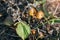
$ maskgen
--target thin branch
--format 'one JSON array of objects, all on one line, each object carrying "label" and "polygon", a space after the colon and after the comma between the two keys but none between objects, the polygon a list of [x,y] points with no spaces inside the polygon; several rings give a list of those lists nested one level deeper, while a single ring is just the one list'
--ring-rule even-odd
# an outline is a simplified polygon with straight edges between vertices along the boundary
[{"label": "thin branch", "polygon": [[58,5],[57,5],[55,10],[53,14],[54,15],[55,15],[58,9],[59,5],[59,2]]}]

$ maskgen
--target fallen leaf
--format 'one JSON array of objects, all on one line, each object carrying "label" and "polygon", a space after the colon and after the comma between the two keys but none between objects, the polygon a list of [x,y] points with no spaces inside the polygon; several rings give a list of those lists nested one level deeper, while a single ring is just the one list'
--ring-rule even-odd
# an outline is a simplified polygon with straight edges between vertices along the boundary
[{"label": "fallen leaf", "polygon": [[20,21],[22,22],[18,22],[17,25],[16,31],[19,36],[24,40],[27,38],[30,33],[30,26],[26,24],[27,23]]}]

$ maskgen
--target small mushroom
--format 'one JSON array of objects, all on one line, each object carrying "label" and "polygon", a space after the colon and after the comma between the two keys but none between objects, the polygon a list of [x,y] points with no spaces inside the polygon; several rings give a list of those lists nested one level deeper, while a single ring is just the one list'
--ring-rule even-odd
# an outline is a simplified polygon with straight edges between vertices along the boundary
[{"label": "small mushroom", "polygon": [[40,12],[39,10],[37,14],[36,15],[37,20],[38,19],[42,19],[44,16],[44,12],[40,10]]}]

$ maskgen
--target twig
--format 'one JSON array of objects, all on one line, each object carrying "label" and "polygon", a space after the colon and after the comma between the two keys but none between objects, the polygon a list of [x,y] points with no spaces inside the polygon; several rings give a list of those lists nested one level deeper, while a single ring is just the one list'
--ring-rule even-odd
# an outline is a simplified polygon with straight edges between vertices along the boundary
[{"label": "twig", "polygon": [[53,14],[53,17],[55,15],[59,6],[59,2],[58,5],[57,5],[55,10]]},{"label": "twig", "polygon": [[1,36],[5,31],[4,29],[0,34]]}]

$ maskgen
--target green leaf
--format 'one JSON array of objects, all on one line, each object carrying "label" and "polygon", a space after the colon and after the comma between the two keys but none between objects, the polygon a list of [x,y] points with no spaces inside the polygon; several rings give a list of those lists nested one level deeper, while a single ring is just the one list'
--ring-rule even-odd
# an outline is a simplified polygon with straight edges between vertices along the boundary
[{"label": "green leaf", "polygon": [[19,36],[24,40],[29,36],[30,32],[30,26],[24,22],[20,21],[22,22],[18,22],[17,25],[16,31]]},{"label": "green leaf", "polygon": [[55,24],[56,23],[60,23],[60,19],[54,19]]},{"label": "green leaf", "polygon": [[51,24],[60,23],[60,19],[54,19],[50,20],[50,22]]}]

